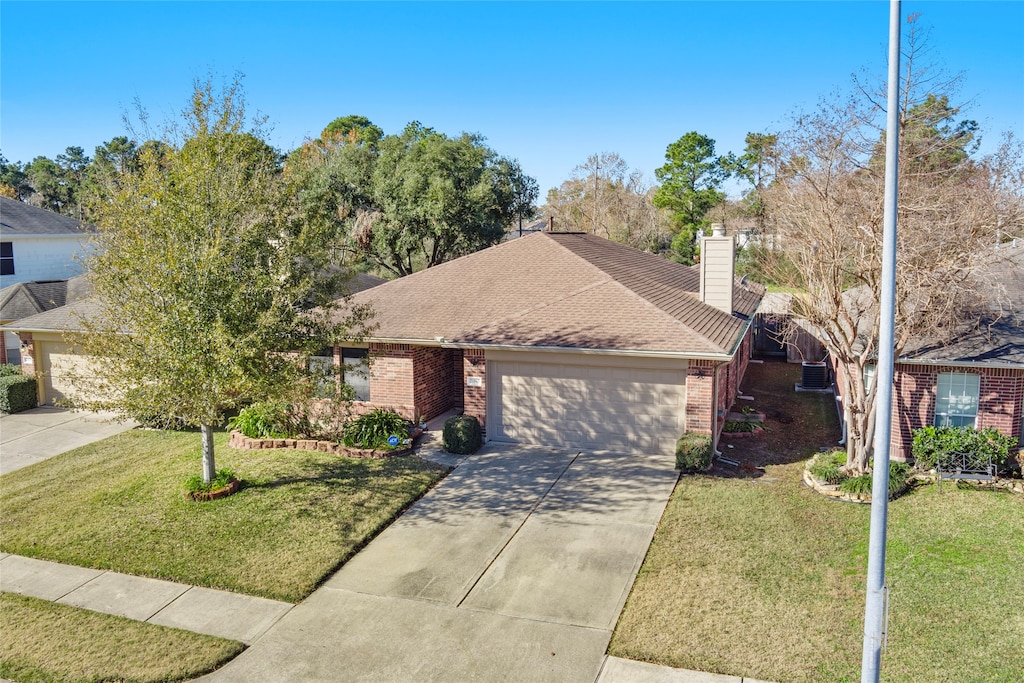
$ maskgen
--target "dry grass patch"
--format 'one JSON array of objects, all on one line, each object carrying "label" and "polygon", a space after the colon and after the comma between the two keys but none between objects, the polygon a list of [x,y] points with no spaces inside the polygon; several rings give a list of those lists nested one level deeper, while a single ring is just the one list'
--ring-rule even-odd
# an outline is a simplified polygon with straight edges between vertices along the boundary
[{"label": "dry grass patch", "polygon": [[245,646],[238,642],[140,622],[10,593],[0,593],[0,676],[30,683],[46,681],[61,682],[121,681],[142,683],[186,680],[212,670],[240,653]]},{"label": "dry grass patch", "polygon": [[297,450],[238,451],[227,447],[225,433],[216,435],[218,467],[231,467],[243,482],[243,490],[227,498],[199,503],[185,499],[185,480],[200,469],[200,444],[198,434],[133,430],[0,477],[2,550],[26,556],[228,590],[293,602],[299,600],[444,475],[445,469],[414,457],[364,460]]}]

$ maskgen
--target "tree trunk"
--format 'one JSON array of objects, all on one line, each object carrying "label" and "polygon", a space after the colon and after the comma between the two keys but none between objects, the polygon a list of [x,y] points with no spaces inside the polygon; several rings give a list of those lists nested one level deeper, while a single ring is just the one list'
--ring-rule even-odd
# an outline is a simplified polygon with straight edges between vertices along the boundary
[{"label": "tree trunk", "polygon": [[202,453],[202,460],[203,480],[205,484],[211,483],[216,475],[214,452],[213,433],[212,425],[204,424],[201,427]]}]

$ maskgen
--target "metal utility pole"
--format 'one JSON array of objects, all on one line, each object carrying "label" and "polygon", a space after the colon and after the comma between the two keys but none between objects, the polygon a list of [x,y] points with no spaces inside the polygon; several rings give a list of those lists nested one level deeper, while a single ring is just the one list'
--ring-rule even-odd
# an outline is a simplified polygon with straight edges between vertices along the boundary
[{"label": "metal utility pole", "polygon": [[875,380],[877,384],[876,407],[876,428],[873,445],[874,457],[866,601],[861,683],[878,683],[880,674],[881,653],[885,639],[888,591],[885,582],[885,566],[892,403],[894,364],[895,278],[896,260],[899,105],[900,37],[901,0],[890,0],[887,112],[882,269],[878,358]]}]

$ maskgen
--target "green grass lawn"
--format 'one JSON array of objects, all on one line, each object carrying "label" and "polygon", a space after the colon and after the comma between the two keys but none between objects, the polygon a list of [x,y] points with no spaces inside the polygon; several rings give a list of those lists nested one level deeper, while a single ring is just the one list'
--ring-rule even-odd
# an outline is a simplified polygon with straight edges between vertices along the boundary
[{"label": "green grass lawn", "polygon": [[[778,681],[859,681],[870,507],[834,502],[816,494],[799,483],[802,463],[768,466],[762,478],[683,477],[665,513],[612,640],[610,654],[678,667]],[[943,494],[927,484],[889,504],[887,578],[891,593],[888,650],[883,656],[882,679],[920,683],[947,681],[1022,681],[1024,672],[1024,498],[1006,493],[945,487]]]},{"label": "green grass lawn", "polygon": [[207,672],[241,652],[244,646],[238,642],[140,622],[10,593],[0,593],[0,676],[28,683],[55,681],[90,683],[94,681],[128,681],[140,683],[186,680]]},{"label": "green grass lawn", "polygon": [[0,520],[3,529],[0,550],[31,557],[233,591],[294,602],[308,595],[321,581],[402,510],[444,476],[445,469],[414,457],[371,460],[292,450],[241,451],[226,447],[226,434],[216,434],[217,467],[230,467],[245,484],[241,491],[224,499],[198,503],[185,498],[185,480],[200,471],[200,437],[195,433],[133,430],[0,477]]}]

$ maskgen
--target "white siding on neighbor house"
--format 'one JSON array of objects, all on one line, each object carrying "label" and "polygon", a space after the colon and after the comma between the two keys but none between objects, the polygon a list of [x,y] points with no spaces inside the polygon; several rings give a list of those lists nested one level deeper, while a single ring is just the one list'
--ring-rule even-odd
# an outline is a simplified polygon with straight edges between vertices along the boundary
[{"label": "white siding on neighbor house", "polygon": [[672,454],[679,437],[685,429],[685,384],[687,361],[680,359],[653,359],[573,354],[509,353],[487,354],[488,417],[487,424],[488,438],[495,441],[543,445],[588,450],[605,450],[622,452]]},{"label": "white siding on neighbor house", "polygon": [[85,252],[89,239],[88,235],[32,236],[11,235],[0,235],[0,241],[12,243],[14,267],[14,274],[0,276],[0,289],[17,283],[30,281],[67,279],[82,274],[82,267],[79,259]]}]

